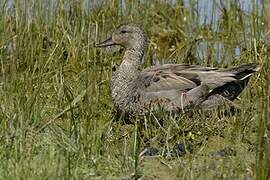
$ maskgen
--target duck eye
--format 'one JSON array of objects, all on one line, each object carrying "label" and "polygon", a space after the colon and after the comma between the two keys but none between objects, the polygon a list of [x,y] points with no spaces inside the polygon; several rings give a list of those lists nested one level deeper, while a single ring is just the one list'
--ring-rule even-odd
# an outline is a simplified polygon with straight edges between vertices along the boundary
[{"label": "duck eye", "polygon": [[128,32],[125,30],[121,30],[122,35],[123,34]]}]

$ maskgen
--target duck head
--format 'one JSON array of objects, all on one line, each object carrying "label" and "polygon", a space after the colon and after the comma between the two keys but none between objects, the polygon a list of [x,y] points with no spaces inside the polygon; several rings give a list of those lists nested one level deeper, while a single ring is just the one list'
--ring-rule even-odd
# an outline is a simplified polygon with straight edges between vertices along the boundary
[{"label": "duck head", "polygon": [[147,41],[147,37],[145,32],[137,25],[122,25],[115,30],[109,38],[105,40],[100,43],[96,44],[96,47],[104,47],[116,45],[119,45],[125,48],[126,49],[133,49],[135,50],[144,49],[146,45]]}]

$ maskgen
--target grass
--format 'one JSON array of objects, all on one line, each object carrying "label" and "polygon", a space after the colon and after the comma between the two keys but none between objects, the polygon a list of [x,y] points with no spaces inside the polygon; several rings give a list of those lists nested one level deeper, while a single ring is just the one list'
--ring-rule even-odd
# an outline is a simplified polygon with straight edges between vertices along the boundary
[{"label": "grass", "polygon": [[[181,0],[172,6],[164,1],[141,2],[132,0],[121,6],[119,1],[109,0],[94,8],[85,8],[84,1],[59,1],[55,4],[42,1],[15,1],[13,10],[7,11],[7,4],[0,0],[0,66],[0,179],[128,179],[132,178],[153,179],[241,179],[246,178],[269,179],[270,175],[269,111],[270,99],[269,94],[270,52],[269,41],[270,15],[267,9],[270,1],[264,1],[263,6],[258,2],[252,1],[250,13],[241,9],[241,4],[238,0],[225,2],[227,4],[212,3],[211,7],[219,11],[219,17],[216,22],[214,12],[207,21],[202,21],[200,11],[195,10],[200,1],[190,1],[190,6],[186,7]],[[177,120],[163,113],[156,118],[150,117],[136,117],[135,124],[124,124],[122,120],[115,121],[113,105],[110,98],[109,85],[112,68],[121,62],[121,53],[115,49],[101,50],[94,48],[94,44],[109,35],[116,26],[129,22],[139,23],[148,33],[149,41],[145,67],[155,62],[157,58],[164,62],[198,64],[210,66],[227,67],[255,61],[263,66],[261,71],[252,77],[248,87],[235,102],[242,109],[233,116],[224,116],[216,112],[209,114],[198,112],[191,116],[185,115]],[[164,151],[180,142],[189,142],[194,150],[183,157],[157,157],[153,158],[139,157],[142,148],[150,145]],[[222,157],[211,156],[211,153],[229,147],[235,151],[237,155]],[[238,57],[235,51],[240,51]],[[163,125],[158,121],[163,119]]]}]

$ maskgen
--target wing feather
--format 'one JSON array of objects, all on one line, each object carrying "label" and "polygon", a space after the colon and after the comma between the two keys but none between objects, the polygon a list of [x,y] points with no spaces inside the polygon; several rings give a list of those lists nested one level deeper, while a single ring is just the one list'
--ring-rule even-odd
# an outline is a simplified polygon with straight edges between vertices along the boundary
[{"label": "wing feather", "polygon": [[197,66],[196,65],[176,64],[166,64],[164,65],[151,67],[146,69],[140,74],[139,79],[141,89],[146,92],[150,92],[169,91],[174,90],[183,91],[187,91],[192,89],[198,86],[202,83],[206,84],[212,89],[216,88],[223,85],[228,82],[235,81],[235,74],[228,72],[220,72],[217,68]]}]

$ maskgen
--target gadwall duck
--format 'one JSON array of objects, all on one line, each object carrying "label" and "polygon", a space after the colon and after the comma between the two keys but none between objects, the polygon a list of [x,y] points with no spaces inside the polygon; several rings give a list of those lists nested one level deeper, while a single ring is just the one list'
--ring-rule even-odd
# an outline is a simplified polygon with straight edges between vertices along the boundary
[{"label": "gadwall duck", "polygon": [[116,29],[108,39],[96,45],[96,47],[103,47],[119,45],[125,48],[123,59],[121,64],[113,74],[110,85],[112,99],[115,105],[120,112],[130,115],[142,114],[146,112],[162,110],[175,113],[181,113],[194,108],[210,109],[227,101],[232,102],[241,92],[246,86],[249,79],[252,74],[261,68],[254,63],[246,64],[240,66],[227,69],[220,69],[213,67],[204,67],[195,65],[179,64],[167,64],[150,67],[143,70],[142,66],[147,43],[147,37],[145,32],[137,25],[122,25]]}]

